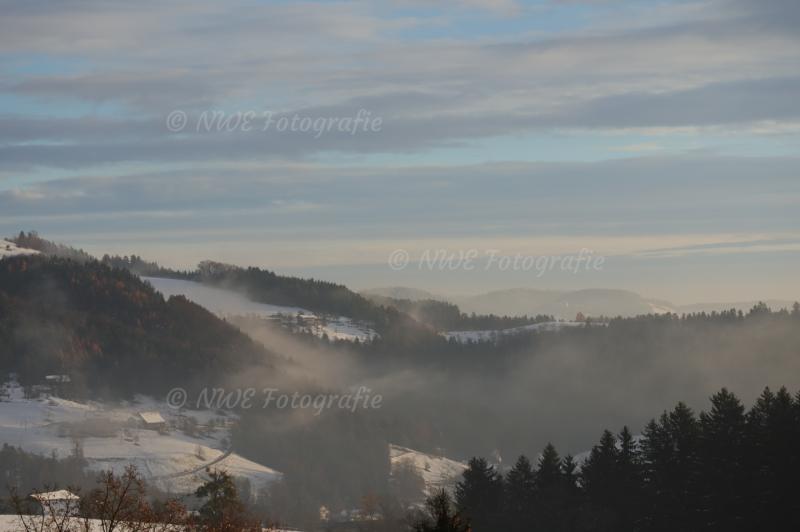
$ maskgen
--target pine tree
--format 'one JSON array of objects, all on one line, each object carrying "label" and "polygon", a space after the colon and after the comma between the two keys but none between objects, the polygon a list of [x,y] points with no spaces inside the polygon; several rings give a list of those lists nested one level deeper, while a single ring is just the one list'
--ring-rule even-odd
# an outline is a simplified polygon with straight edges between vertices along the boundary
[{"label": "pine tree", "polygon": [[504,498],[505,518],[507,525],[507,530],[514,532],[528,532],[534,525],[534,510],[535,476],[531,462],[524,456],[520,456],[515,465],[506,475]]},{"label": "pine tree", "polygon": [[538,461],[535,477],[535,498],[536,530],[555,532],[561,531],[566,528],[564,511],[566,499],[565,483],[561,467],[561,460],[554,446],[548,443]]},{"label": "pine tree", "polygon": [[605,430],[599,443],[593,447],[581,471],[581,480],[586,494],[587,502],[586,520],[592,530],[600,532],[604,531],[619,530],[618,504],[620,495],[618,469],[619,455],[616,438],[610,431]]},{"label": "pine tree", "polygon": [[[237,524],[243,525],[245,521],[245,509],[239,498],[238,490],[231,475],[224,471],[205,469],[209,479],[195,491],[195,497],[206,499],[199,512],[202,523],[205,527],[216,530],[235,530]],[[247,529],[243,526],[239,530]]]},{"label": "pine tree", "polygon": [[703,412],[700,416],[701,435],[700,458],[700,471],[702,478],[703,493],[700,502],[702,506],[703,524],[710,529],[730,531],[742,530],[744,526],[744,510],[746,502],[747,477],[745,466],[745,409],[737,397],[724,388],[711,398],[712,408],[708,413]]},{"label": "pine tree", "polygon": [[683,403],[679,403],[671,413],[664,412],[657,423],[654,419],[646,427],[642,444],[643,471],[647,504],[643,528],[647,530],[669,532],[677,530],[695,530],[697,517],[697,470],[699,435],[699,424],[692,410]]},{"label": "pine tree", "polygon": [[567,455],[562,459],[561,468],[565,492],[564,499],[564,530],[567,532],[578,530],[579,517],[582,504],[582,493],[579,482],[578,466],[572,455]]},{"label": "pine tree", "polygon": [[491,532],[497,529],[502,510],[503,484],[502,478],[484,458],[474,458],[469,461],[468,468],[463,474],[463,479],[456,485],[456,502],[459,513],[471,522],[473,532]]},{"label": "pine tree", "polygon": [[548,442],[539,459],[536,475],[536,485],[538,489],[547,489],[559,485],[562,479],[561,466],[560,458],[554,446]]},{"label": "pine tree", "polygon": [[766,388],[747,415],[746,469],[753,476],[748,495],[748,512],[750,516],[749,528],[778,529],[792,524],[791,528],[800,528],[800,504],[794,494],[798,471],[798,449],[800,449],[800,432],[798,424],[798,418],[793,400],[786,388],[782,388],[775,394]]},{"label": "pine tree", "polygon": [[616,472],[618,480],[615,489],[617,493],[616,503],[618,520],[620,530],[635,530],[641,518],[643,482],[641,456],[639,446],[626,425],[617,437],[618,445]]}]

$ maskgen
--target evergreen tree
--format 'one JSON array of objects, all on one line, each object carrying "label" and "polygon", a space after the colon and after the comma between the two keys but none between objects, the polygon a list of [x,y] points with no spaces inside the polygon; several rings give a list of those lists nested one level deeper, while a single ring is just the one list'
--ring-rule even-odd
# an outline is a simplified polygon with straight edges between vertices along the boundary
[{"label": "evergreen tree", "polygon": [[800,449],[800,424],[792,397],[786,389],[782,388],[775,394],[766,388],[747,416],[747,429],[746,468],[753,476],[748,496],[749,528],[776,529],[792,524],[791,528],[800,528],[800,504],[794,494],[798,471],[798,449]]},{"label": "evergreen tree", "polygon": [[564,513],[566,497],[564,477],[561,467],[561,460],[554,446],[548,442],[539,459],[535,476],[535,498],[536,530],[556,532],[566,529],[566,517]]},{"label": "evergreen tree", "polygon": [[618,495],[616,501],[619,530],[636,530],[640,521],[642,505],[642,491],[644,487],[640,448],[630,431],[626,425],[617,437],[618,444],[617,461],[616,469],[618,480],[615,488]]},{"label": "evergreen tree", "polygon": [[491,532],[497,529],[501,517],[503,492],[503,479],[484,458],[474,458],[469,461],[468,468],[463,474],[463,479],[456,485],[456,503],[459,513],[471,522],[473,532]]},{"label": "evergreen tree", "polygon": [[414,532],[470,532],[469,524],[463,520],[459,514],[453,511],[451,498],[445,490],[440,490],[427,499],[426,504],[426,509],[429,516],[413,525]]},{"label": "evergreen tree", "polygon": [[564,528],[565,532],[570,532],[578,530],[579,516],[582,503],[582,493],[579,482],[578,466],[572,455],[567,455],[562,460],[561,467],[565,493],[564,498],[565,513],[564,514]]},{"label": "evergreen tree", "polygon": [[237,488],[231,475],[224,471],[206,470],[209,479],[195,491],[196,497],[206,499],[199,511],[203,524],[216,530],[221,530],[221,525],[230,521],[244,513],[244,507],[239,499]]},{"label": "evergreen tree", "polygon": [[534,505],[535,476],[531,462],[524,456],[520,456],[515,465],[506,475],[504,499],[505,517],[507,524],[507,530],[512,531],[526,532],[532,529],[534,525],[534,515],[533,511]]},{"label": "evergreen tree", "polygon": [[697,510],[697,470],[699,435],[699,424],[692,410],[683,403],[679,403],[671,413],[664,412],[657,423],[654,419],[646,427],[642,444],[643,467],[647,504],[643,528],[647,530],[669,532],[677,530],[696,530]]},{"label": "evergreen tree", "polygon": [[618,506],[620,502],[620,496],[618,468],[619,457],[616,438],[610,431],[605,430],[599,443],[593,447],[581,471],[581,481],[586,494],[587,502],[585,517],[585,523],[593,530],[600,532],[606,531],[619,530]]},{"label": "evergreen tree", "polygon": [[703,492],[700,501],[702,512],[701,523],[706,529],[732,531],[743,530],[745,522],[746,487],[749,481],[746,469],[745,456],[745,409],[737,397],[724,388],[711,398],[712,408],[708,413],[703,412],[700,417],[701,437],[699,470],[701,475]]}]

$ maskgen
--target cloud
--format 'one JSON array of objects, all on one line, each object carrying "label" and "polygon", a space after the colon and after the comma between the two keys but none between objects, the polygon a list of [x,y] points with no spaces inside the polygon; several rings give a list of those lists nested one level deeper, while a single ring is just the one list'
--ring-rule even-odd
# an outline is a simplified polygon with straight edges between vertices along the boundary
[{"label": "cloud", "polygon": [[[475,38],[459,35],[437,38],[410,37],[403,31],[424,26],[425,22],[392,10],[393,4],[371,7],[363,3],[240,4],[240,9],[223,9],[211,2],[148,3],[75,1],[51,5],[46,2],[6,2],[0,28],[5,56],[31,59],[43,68],[10,73],[0,85],[0,96],[12,96],[37,110],[32,114],[7,107],[0,121],[0,171],[27,171],[41,167],[75,169],[108,164],[207,164],[212,161],[309,159],[335,153],[365,154],[388,153],[404,155],[498,136],[567,129],[683,128],[722,125],[779,131],[797,122],[797,108],[793,101],[798,88],[800,36],[794,32],[775,30],[783,16],[791,21],[797,10],[788,2],[762,3],[726,0],[724,13],[719,0],[689,4],[704,16],[687,17],[684,4],[670,7],[676,14],[661,25],[639,28],[571,29],[539,35],[515,34]],[[381,134],[356,136],[329,134],[320,139],[288,134],[171,135],[164,126],[165,115],[176,109],[195,114],[210,110],[271,112],[321,117],[350,115],[363,107],[385,120]],[[76,102],[101,111],[72,112],[73,118],[42,118],[76,106]],[[514,8],[511,2],[479,2],[485,8]],[[69,60],[67,69],[51,69],[60,59]],[[457,23],[457,10],[446,13]]]},{"label": "cloud", "polygon": [[[173,134],[165,124],[166,115],[141,118],[102,118],[52,119],[9,117],[0,119],[0,140],[7,141],[0,149],[0,167],[24,169],[39,166],[74,168],[133,161],[174,162],[191,161],[195,163],[222,160],[306,159],[318,154],[333,151],[355,153],[407,153],[495,136],[556,129],[621,130],[635,128],[696,128],[727,125],[763,132],[764,125],[796,124],[800,118],[795,96],[800,90],[800,78],[772,78],[768,79],[715,83],[691,89],[662,92],[627,92],[616,95],[563,102],[547,110],[519,109],[486,110],[488,97],[419,92],[393,93],[355,98],[338,104],[302,108],[272,115],[258,108],[228,111],[226,116],[253,112],[253,126],[249,129],[198,131],[196,126],[212,111],[190,112],[186,129],[181,135]],[[355,118],[362,109],[381,122],[378,129],[355,133],[332,128],[317,137],[312,129],[280,129],[273,125],[283,116],[289,121],[296,116],[310,121]],[[272,116],[273,126],[267,127],[267,116]]]},{"label": "cloud", "polygon": [[635,153],[652,151],[664,149],[662,146],[654,142],[645,142],[643,143],[629,144],[612,148],[612,151],[616,151],[630,153]]},{"label": "cloud", "polygon": [[509,16],[511,16],[518,13],[521,7],[515,0],[462,0],[462,3],[468,6],[486,10]]},{"label": "cloud", "polygon": [[[456,240],[466,246],[470,238],[482,247],[493,240],[552,238],[551,249],[561,239],[573,237],[575,246],[585,234],[599,239],[641,235],[646,239],[661,234],[783,233],[792,230],[800,192],[796,175],[800,162],[795,158],[759,158],[700,156],[652,156],[592,163],[499,163],[461,166],[341,167],[318,164],[273,163],[220,166],[202,171],[189,169],[133,174],[116,177],[90,177],[63,179],[0,192],[0,227],[11,233],[19,230],[20,223],[75,236],[96,231],[98,220],[106,220],[102,229],[110,234],[153,230],[153,238],[172,230],[223,231],[228,235],[262,233],[274,239],[303,241],[323,239],[371,242],[433,239],[431,245]],[[607,249],[606,253],[652,249],[659,246],[640,242],[634,247]],[[681,241],[660,246],[666,248],[687,244]]]}]

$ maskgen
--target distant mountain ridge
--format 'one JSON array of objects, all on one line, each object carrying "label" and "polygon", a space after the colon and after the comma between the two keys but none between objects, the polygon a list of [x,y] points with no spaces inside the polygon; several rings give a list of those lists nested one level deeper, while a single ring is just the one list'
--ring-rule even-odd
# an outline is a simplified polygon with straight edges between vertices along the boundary
[{"label": "distant mountain ridge", "polygon": [[[647,314],[717,312],[733,309],[748,311],[759,301],[744,301],[729,303],[700,303],[679,306],[667,301],[645,297],[630,290],[601,288],[574,290],[550,290],[521,288],[492,291],[476,295],[446,296],[415,288],[398,286],[377,288],[355,292],[343,285],[311,279],[278,275],[271,271],[253,267],[245,268],[204,260],[195,271],[175,271],[133,255],[123,257],[102,257],[99,261],[111,267],[126,269],[138,275],[199,281],[209,285],[238,290],[257,302],[287,306],[299,306],[318,312],[336,314],[372,323],[379,330],[415,328],[412,309],[399,307],[381,299],[407,300],[413,302],[442,302],[458,306],[454,310],[469,314],[506,317],[549,316],[564,320],[573,320],[579,312],[585,316],[628,317]],[[95,259],[83,250],[45,240],[34,232],[22,233],[8,240],[7,255],[14,249],[25,248],[29,251],[85,262]],[[793,300],[766,300],[766,305],[774,309],[792,308]]]},{"label": "distant mountain ridge", "polygon": [[[400,299],[418,300],[431,299],[456,304],[464,312],[468,313],[516,316],[552,315],[560,319],[574,319],[578,311],[586,316],[632,317],[637,315],[670,313],[683,314],[729,310],[734,309],[746,312],[759,302],[755,301],[697,303],[688,305],[676,305],[668,301],[645,297],[633,291],[618,289],[586,289],[571,291],[534,289],[526,288],[499,290],[476,295],[460,296],[447,296],[407,287],[381,287],[361,291],[366,297],[390,297]],[[766,305],[773,309],[792,308],[793,300],[766,300]]]}]

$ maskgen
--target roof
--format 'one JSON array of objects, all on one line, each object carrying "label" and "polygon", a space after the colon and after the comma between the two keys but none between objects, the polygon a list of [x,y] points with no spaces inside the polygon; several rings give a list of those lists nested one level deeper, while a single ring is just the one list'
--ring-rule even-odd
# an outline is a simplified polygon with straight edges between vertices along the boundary
[{"label": "roof", "polygon": [[150,411],[148,412],[139,412],[139,416],[145,423],[150,424],[159,424],[166,423],[165,419],[161,415],[158,411]]},{"label": "roof", "polygon": [[67,490],[60,490],[56,491],[40,493],[35,493],[31,495],[32,498],[40,502],[45,501],[73,500],[78,500],[80,497]]}]

